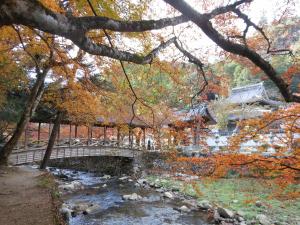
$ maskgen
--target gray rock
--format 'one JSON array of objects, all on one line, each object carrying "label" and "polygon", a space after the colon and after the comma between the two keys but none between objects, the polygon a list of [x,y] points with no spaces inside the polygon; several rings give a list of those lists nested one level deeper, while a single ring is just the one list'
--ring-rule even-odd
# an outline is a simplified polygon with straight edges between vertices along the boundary
[{"label": "gray rock", "polygon": [[260,207],[264,206],[263,205],[261,201],[256,201],[255,204],[255,206]]},{"label": "gray rock", "polygon": [[202,200],[198,202],[198,205],[200,209],[202,209],[207,210],[212,208],[212,206],[208,200]]},{"label": "gray rock", "polygon": [[159,188],[155,190],[158,192],[163,193],[165,190],[163,188]]},{"label": "gray rock", "polygon": [[174,197],[172,193],[170,192],[164,192],[163,196],[167,198],[174,199]]},{"label": "gray rock", "polygon": [[143,184],[147,184],[147,180],[145,179],[139,179],[138,178],[137,183],[141,185]]},{"label": "gray rock", "polygon": [[90,214],[96,212],[100,209],[100,205],[97,204],[93,204],[93,205],[89,207],[85,210],[84,209],[84,214]]},{"label": "gray rock", "polygon": [[62,184],[58,186],[58,190],[60,191],[64,191],[71,192],[84,189],[84,185],[79,181],[73,181],[71,182],[66,184]]},{"label": "gray rock", "polygon": [[272,225],[272,222],[271,221],[266,215],[262,214],[258,214],[256,217],[256,218],[259,222],[260,224],[265,225]]},{"label": "gray rock", "polygon": [[213,217],[216,222],[222,221],[221,220],[221,219],[220,215],[217,210],[214,210],[214,212]]},{"label": "gray rock", "polygon": [[86,210],[88,208],[92,206],[92,204],[90,203],[79,203],[75,204],[72,208],[74,211],[78,212],[82,212]]},{"label": "gray rock", "polygon": [[109,175],[105,175],[100,178],[104,179],[110,179],[112,177]]},{"label": "gray rock", "polygon": [[68,208],[64,207],[60,209],[59,212],[60,212],[62,216],[65,221],[68,221],[72,215],[72,210]]},{"label": "gray rock", "polygon": [[126,195],[124,195],[122,196],[123,200],[130,200],[137,201],[135,200],[140,200],[143,198],[141,196],[135,193],[132,194]]},{"label": "gray rock", "polygon": [[244,220],[244,218],[240,216],[238,216],[237,219],[239,222],[243,222]]},{"label": "gray rock", "polygon": [[191,210],[186,206],[184,205],[182,206],[178,209],[182,212],[190,212]]},{"label": "gray rock", "polygon": [[160,184],[156,183],[154,185],[155,188],[160,188],[162,186]]},{"label": "gray rock", "polygon": [[230,210],[222,207],[218,207],[217,210],[220,216],[224,218],[233,218],[234,216],[234,212],[233,212]]},{"label": "gray rock", "polygon": [[183,200],[183,202],[182,203],[186,205],[190,208],[195,210],[196,209],[198,208],[198,204],[197,200],[191,199],[189,200]]},{"label": "gray rock", "polygon": [[238,200],[234,199],[233,201],[232,199],[232,203],[234,203],[234,204],[238,203]]},{"label": "gray rock", "polygon": [[123,181],[128,179],[128,176],[124,176],[124,177],[119,178],[119,180]]}]

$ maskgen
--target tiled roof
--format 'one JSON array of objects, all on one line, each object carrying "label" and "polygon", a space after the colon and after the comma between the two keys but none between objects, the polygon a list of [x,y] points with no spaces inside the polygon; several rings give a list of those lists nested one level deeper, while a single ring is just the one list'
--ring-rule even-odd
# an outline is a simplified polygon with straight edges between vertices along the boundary
[{"label": "tiled roof", "polygon": [[244,86],[243,87],[233,88],[230,95],[227,100],[231,103],[235,104],[239,104],[250,103],[259,102],[265,100],[269,100],[269,98],[263,85],[263,82],[261,82],[256,84]]}]

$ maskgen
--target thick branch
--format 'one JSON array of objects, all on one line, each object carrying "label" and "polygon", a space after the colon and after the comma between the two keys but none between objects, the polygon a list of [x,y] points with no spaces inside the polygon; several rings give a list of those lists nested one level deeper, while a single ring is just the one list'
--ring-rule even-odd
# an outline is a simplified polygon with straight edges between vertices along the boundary
[{"label": "thick branch", "polygon": [[96,43],[86,36],[86,31],[93,29],[105,29],[122,32],[141,32],[149,30],[160,29],[169,26],[173,26],[187,21],[184,16],[180,16],[176,17],[157,20],[127,21],[119,21],[104,17],[97,16],[81,17],[66,16],[62,14],[56,13],[46,8],[37,1],[29,0],[4,0],[0,5],[0,25],[20,24],[43,31],[61,36],[71,40],[83,50],[91,54],[110,57],[111,58],[142,64],[146,64],[152,61],[158,51],[168,46],[173,41],[168,41],[160,45],[146,56],[141,56],[141,55],[119,50],[108,46]]},{"label": "thick branch", "polygon": [[241,44],[235,43],[223,37],[221,33],[220,33],[213,27],[211,22],[209,21],[209,17],[205,16],[201,14],[195,10],[184,1],[176,0],[163,0],[172,6],[179,11],[184,15],[185,15],[193,22],[213,41],[224,50],[247,58],[251,61],[257,66],[264,71],[267,76],[272,80],[279,89],[282,95],[287,102],[295,101],[300,102],[300,99],[293,96],[289,90],[287,84],[282,78],[278,76],[274,68],[264,59],[257,53],[246,46]]}]

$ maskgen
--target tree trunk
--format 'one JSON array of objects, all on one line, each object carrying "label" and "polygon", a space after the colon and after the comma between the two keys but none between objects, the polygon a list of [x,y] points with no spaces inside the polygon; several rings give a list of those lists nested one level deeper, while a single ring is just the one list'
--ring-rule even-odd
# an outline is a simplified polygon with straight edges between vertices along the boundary
[{"label": "tree trunk", "polygon": [[56,118],[54,122],[54,125],[49,139],[46,151],[42,162],[40,166],[40,169],[45,169],[50,158],[55,141],[58,133],[61,120],[62,116],[62,113],[58,111]]},{"label": "tree trunk", "polygon": [[12,136],[9,140],[4,146],[0,152],[0,165],[7,165],[8,161],[8,158],[14,148],[17,144],[24,130],[27,125],[41,98],[44,90],[44,81],[48,70],[45,70],[37,75],[37,79],[33,87],[29,96],[29,98],[25,106],[25,108],[21,117]]}]

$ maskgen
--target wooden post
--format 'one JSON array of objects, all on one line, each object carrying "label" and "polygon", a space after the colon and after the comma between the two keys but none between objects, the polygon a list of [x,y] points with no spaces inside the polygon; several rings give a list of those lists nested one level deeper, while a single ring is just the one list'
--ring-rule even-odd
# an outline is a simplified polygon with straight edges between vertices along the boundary
[{"label": "wooden post", "polygon": [[69,127],[69,146],[71,146],[71,140],[72,128],[72,124],[70,124]]},{"label": "wooden post", "polygon": [[75,125],[75,140],[77,137],[77,131],[78,125]]},{"label": "wooden post", "polygon": [[93,139],[93,126],[91,126],[90,134],[90,138]]},{"label": "wooden post", "polygon": [[39,122],[38,125],[38,144],[40,144],[40,138],[41,126],[41,122]]},{"label": "wooden post", "polygon": [[89,145],[90,139],[90,127],[88,125],[88,130],[87,134],[88,136],[87,141],[87,145]]},{"label": "wooden post", "polygon": [[119,148],[120,144],[120,127],[117,127],[117,145]]},{"label": "wooden post", "polygon": [[57,141],[57,145],[59,145],[60,137],[60,125],[59,123],[58,128]]},{"label": "wooden post", "polygon": [[106,132],[107,130],[106,126],[104,126],[104,144],[106,142],[107,136]]},{"label": "wooden post", "polygon": [[129,144],[130,148],[132,148],[133,142],[132,129],[133,128],[129,127]]},{"label": "wooden post", "polygon": [[146,143],[146,128],[142,128],[143,134],[143,146],[145,149]]}]

